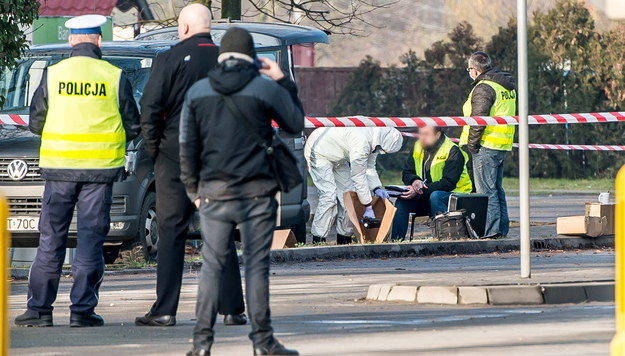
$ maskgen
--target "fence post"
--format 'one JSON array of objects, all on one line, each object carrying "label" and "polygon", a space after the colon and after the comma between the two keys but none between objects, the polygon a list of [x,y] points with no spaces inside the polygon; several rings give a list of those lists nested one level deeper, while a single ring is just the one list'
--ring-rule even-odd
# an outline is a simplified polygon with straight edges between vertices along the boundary
[{"label": "fence post", "polygon": [[0,348],[0,356],[7,356],[9,348],[9,335],[10,333],[8,317],[8,298],[10,285],[9,284],[9,260],[8,256],[10,244],[10,237],[7,226],[8,210],[7,200],[0,194],[0,324],[0,339],[1,343]]},{"label": "fence post", "polygon": [[616,334],[613,339],[611,345],[611,356],[625,356],[625,219],[622,218],[625,216],[625,165],[619,171],[616,180],[616,198],[615,231],[615,302]]}]

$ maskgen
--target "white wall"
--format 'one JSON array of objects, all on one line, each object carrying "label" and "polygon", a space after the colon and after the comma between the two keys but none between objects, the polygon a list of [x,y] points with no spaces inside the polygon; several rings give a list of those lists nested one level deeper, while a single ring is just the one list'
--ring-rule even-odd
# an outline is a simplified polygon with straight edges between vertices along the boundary
[{"label": "white wall", "polygon": [[604,6],[605,12],[608,17],[613,20],[625,20],[625,0],[602,0]]}]

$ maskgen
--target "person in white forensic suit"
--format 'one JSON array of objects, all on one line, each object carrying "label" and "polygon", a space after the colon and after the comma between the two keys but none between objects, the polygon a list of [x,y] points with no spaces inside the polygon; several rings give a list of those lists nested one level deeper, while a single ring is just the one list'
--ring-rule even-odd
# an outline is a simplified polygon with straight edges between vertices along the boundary
[{"label": "person in white forensic suit", "polygon": [[318,128],[309,136],[305,149],[305,155],[313,182],[318,190],[319,201],[312,225],[313,243],[325,242],[336,219],[337,244],[350,244],[353,233],[353,227],[347,216],[343,198],[344,192],[355,191],[360,201],[366,208],[363,217],[376,218],[371,205],[373,196],[389,199],[388,192],[383,188],[376,169],[376,161],[379,154],[398,152],[402,148],[403,139],[401,133],[396,128],[380,128],[368,127],[364,128]]}]

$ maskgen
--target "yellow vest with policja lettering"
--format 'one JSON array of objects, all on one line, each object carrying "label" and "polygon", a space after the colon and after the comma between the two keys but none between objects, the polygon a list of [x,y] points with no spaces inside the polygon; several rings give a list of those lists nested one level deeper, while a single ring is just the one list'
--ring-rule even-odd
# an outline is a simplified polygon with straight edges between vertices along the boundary
[{"label": "yellow vest with policja lettering", "polygon": [[[515,129],[515,125],[490,125],[485,127],[480,143],[481,146],[491,149],[498,150],[511,151],[514,139]],[[489,80],[482,80],[477,84],[487,84],[497,93],[495,102],[491,108],[489,116],[513,116],[516,112],[516,94],[515,90],[509,90],[499,84]],[[471,116],[472,110],[472,103],[471,103],[474,87],[463,107],[463,113],[465,117]],[[460,140],[460,146],[467,145],[470,126],[464,126]]]},{"label": "yellow vest with policja lettering", "polygon": [[[443,177],[446,161],[452,148],[458,146],[448,138],[446,136],[445,139],[437,151],[430,165],[430,177],[433,183],[434,182],[440,181]],[[469,176],[466,164],[468,160],[467,154],[462,150],[460,150],[464,159],[463,170],[454,190],[451,192],[460,193],[470,193],[472,190],[472,183]],[[424,150],[417,140],[413,152],[413,157],[415,164],[416,175],[424,179],[425,179],[423,172],[424,166]]]},{"label": "yellow vest with policja lettering", "polygon": [[122,73],[121,69],[103,60],[82,56],[69,58],[49,67],[47,71],[48,109],[41,139],[40,158],[40,167],[58,169],[103,169],[123,167],[125,162],[125,153],[126,137],[118,102],[119,81]]}]

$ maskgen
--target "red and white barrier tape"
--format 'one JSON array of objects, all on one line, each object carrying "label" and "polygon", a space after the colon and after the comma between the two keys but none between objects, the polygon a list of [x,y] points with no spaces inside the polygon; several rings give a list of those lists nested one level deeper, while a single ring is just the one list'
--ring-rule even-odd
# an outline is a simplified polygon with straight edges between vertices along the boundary
[{"label": "red and white barrier tape", "polygon": [[[528,147],[532,149],[555,150],[573,150],[596,151],[625,151],[625,146],[619,145],[578,145],[556,144],[529,144]],[[403,136],[417,139],[419,134],[401,132]],[[453,138],[449,138],[455,142],[459,142],[459,139]],[[517,142],[512,145],[517,148],[520,146]]]},{"label": "red and white barrier tape", "polygon": [[0,124],[25,125],[28,125],[28,115],[1,114],[0,117]]},{"label": "red and white barrier tape", "polygon": [[[306,117],[306,128],[329,127],[402,127],[435,126],[494,125],[510,124],[514,125],[518,124],[516,117],[437,117],[405,118],[394,118],[390,117],[384,118],[357,116],[359,117]],[[625,112],[614,112],[612,113],[572,114],[554,115],[536,115],[530,116],[530,124],[590,123],[625,121]],[[535,149],[556,150],[614,151],[625,151],[625,146],[613,145],[576,145],[554,144],[529,144],[529,148]],[[28,125],[28,115],[0,114],[0,124]],[[418,138],[418,134],[401,132],[403,136]],[[519,147],[516,142],[512,147]],[[453,139],[456,143],[459,139]]]},{"label": "red and white barrier tape", "polygon": [[[458,116],[436,117],[412,117],[408,118],[394,117],[377,117],[354,116],[350,117],[306,117],[306,128],[333,127],[395,127],[404,128],[430,126],[437,126],[452,127],[457,126],[518,125],[518,118],[514,116],[496,117],[464,117]],[[625,112],[606,112],[602,113],[563,114],[541,115],[531,115],[528,119],[529,124],[564,124],[618,122],[625,121]],[[28,115],[5,115],[0,115],[0,124],[26,125],[28,121]]]},{"label": "red and white barrier tape", "polygon": [[[402,128],[430,126],[441,126],[448,127],[469,125],[470,126],[501,125],[518,125],[518,119],[516,116],[494,117],[464,117],[458,116],[436,117],[413,117],[409,118],[391,117],[376,117],[355,116],[351,117],[306,117],[306,128],[329,127],[395,127]],[[538,124],[562,124],[585,123],[593,123],[616,122],[625,121],[625,112],[606,112],[602,113],[563,114],[541,115],[531,115],[528,119],[528,123],[533,125]]]}]

